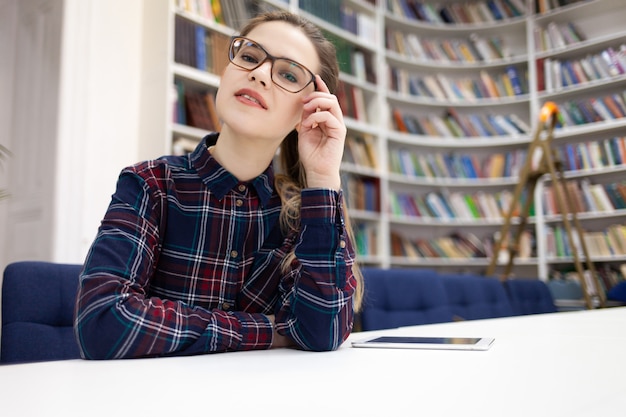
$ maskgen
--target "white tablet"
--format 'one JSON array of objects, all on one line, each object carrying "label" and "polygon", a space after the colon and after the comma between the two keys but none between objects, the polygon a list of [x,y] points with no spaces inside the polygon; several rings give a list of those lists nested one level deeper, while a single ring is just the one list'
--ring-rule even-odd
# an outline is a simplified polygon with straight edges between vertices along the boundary
[{"label": "white tablet", "polygon": [[404,336],[374,336],[372,337],[352,342],[352,347],[383,348],[425,349],[467,350],[488,350],[494,342],[493,338],[450,337],[426,337]]}]

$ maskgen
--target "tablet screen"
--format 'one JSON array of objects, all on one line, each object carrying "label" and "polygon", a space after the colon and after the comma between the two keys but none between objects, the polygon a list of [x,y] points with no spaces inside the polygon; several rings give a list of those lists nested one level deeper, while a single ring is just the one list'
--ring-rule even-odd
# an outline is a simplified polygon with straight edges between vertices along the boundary
[{"label": "tablet screen", "polygon": [[353,347],[390,348],[421,349],[436,349],[459,350],[485,350],[489,349],[494,340],[493,338],[473,337],[440,337],[418,336],[379,336],[351,342]]},{"label": "tablet screen", "polygon": [[478,343],[481,338],[462,338],[440,337],[419,337],[397,336],[383,336],[368,341],[368,342],[381,343],[415,343],[438,344],[460,344],[469,345]]}]

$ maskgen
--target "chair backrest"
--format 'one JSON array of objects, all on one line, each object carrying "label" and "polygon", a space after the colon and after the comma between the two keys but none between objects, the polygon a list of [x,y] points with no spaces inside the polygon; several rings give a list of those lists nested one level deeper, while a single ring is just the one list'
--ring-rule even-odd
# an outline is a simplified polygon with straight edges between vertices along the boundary
[{"label": "chair backrest", "polygon": [[388,269],[369,267],[371,268],[363,268],[365,295],[361,315],[361,323],[363,331],[432,323],[447,322],[452,320],[452,314],[449,308],[443,286],[437,278],[436,272],[431,270],[401,269]]},{"label": "chair backrest", "polygon": [[489,277],[467,274],[449,274],[439,274],[439,278],[444,286],[452,312],[456,319],[469,320],[513,316],[514,312],[504,288],[498,279]]},{"label": "chair backrest", "polygon": [[0,342],[0,363],[11,363],[45,361],[79,358],[79,352],[73,331],[73,313],[81,265],[59,264],[45,262],[25,261],[10,264],[5,268],[2,287],[2,330]]},{"label": "chair backrest", "polygon": [[550,313],[557,311],[552,294],[546,283],[538,279],[526,278],[513,278],[505,281],[504,286],[510,299],[515,314],[520,315]]}]

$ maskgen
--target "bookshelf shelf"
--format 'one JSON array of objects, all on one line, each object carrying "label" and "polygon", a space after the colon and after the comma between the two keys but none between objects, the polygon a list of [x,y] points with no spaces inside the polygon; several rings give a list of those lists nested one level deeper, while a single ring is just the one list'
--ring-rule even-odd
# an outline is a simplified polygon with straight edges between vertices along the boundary
[{"label": "bookshelf shelf", "polygon": [[462,70],[464,71],[480,69],[495,69],[508,66],[508,65],[525,64],[529,61],[526,56],[518,56],[505,59],[496,59],[487,61],[469,62],[445,62],[421,59],[413,57],[406,56],[394,51],[388,50],[385,52],[388,62],[394,66],[406,67],[431,70],[435,69],[438,70],[444,69],[451,70]]},{"label": "bookshelf shelf", "polygon": [[355,209],[351,211],[351,217],[356,219],[369,221],[376,222],[380,220],[380,214],[377,212],[362,210]]},{"label": "bookshelf shelf", "polygon": [[616,40],[626,40],[626,32],[617,30],[609,34],[599,36],[589,40],[584,40],[578,43],[546,51],[538,51],[534,54],[537,59],[549,57],[561,57],[565,58],[571,56],[579,56],[582,54],[613,45]]},{"label": "bookshelf shelf", "polygon": [[555,142],[573,139],[577,137],[583,137],[595,134],[602,134],[607,135],[619,133],[619,131],[623,131],[626,126],[626,119],[617,119],[615,120],[606,120],[601,122],[589,123],[584,125],[574,126],[567,126],[554,131],[554,136]]},{"label": "bookshelf shelf", "polygon": [[[430,217],[418,217],[395,215],[390,215],[390,222],[396,225],[418,226],[432,228],[445,228],[451,230],[455,230],[460,227],[465,228],[472,228],[493,227],[494,229],[501,226],[504,221],[500,218],[493,217],[487,218],[465,219],[445,219]],[[516,220],[512,224],[516,224],[520,221]]]},{"label": "bookshelf shelf", "polygon": [[376,135],[379,129],[378,127],[371,124],[362,122],[348,117],[344,119],[347,129],[365,134]]},{"label": "bookshelf shelf", "polygon": [[187,138],[195,138],[199,140],[202,137],[206,134],[205,130],[185,125],[179,124],[172,124],[172,133],[175,135]]},{"label": "bookshelf shelf", "polygon": [[430,108],[438,107],[442,107],[446,108],[451,106],[458,107],[466,107],[470,108],[481,107],[499,107],[505,105],[526,105],[530,98],[528,95],[524,95],[512,97],[484,98],[477,98],[473,100],[461,99],[434,99],[430,97],[417,97],[394,92],[388,92],[387,96],[391,104],[403,105],[422,106]]},{"label": "bookshelf shelf", "polygon": [[[392,257],[391,259],[394,265],[409,267],[427,267],[431,268],[436,267],[441,267],[447,270],[451,267],[463,271],[475,268],[483,268],[487,267],[490,261],[490,258],[473,258],[469,259],[463,258],[421,258],[417,260],[408,259],[404,257]],[[527,266],[536,267],[538,262],[537,258],[530,258],[526,259],[516,259],[516,264],[522,266]],[[504,263],[498,263],[499,267],[505,264]]]},{"label": "bookshelf shelf", "polygon": [[[451,138],[447,137],[420,135],[414,135],[406,133],[394,131],[387,132],[387,140],[391,143],[410,145],[418,145],[423,148],[454,149],[464,148],[470,146],[474,149],[481,149],[500,148],[508,146],[524,145],[528,143],[529,139],[529,135],[523,135],[495,137]],[[575,129],[573,128],[566,128],[560,133],[567,133],[567,129]]]},{"label": "bookshelf shelf", "polygon": [[517,177],[491,178],[461,178],[439,177],[417,177],[391,173],[388,176],[389,182],[420,187],[451,188],[451,187],[464,189],[492,187],[496,187],[511,186],[517,184]]},{"label": "bookshelf shelf", "polygon": [[[607,212],[600,211],[577,213],[578,219],[582,221],[588,220],[595,221],[603,220],[607,219],[612,220],[619,220],[620,217],[626,217],[626,209],[616,209],[615,211]],[[545,215],[543,220],[547,223],[554,222],[554,223],[562,221],[562,216],[558,215]]]},{"label": "bookshelf shelf", "polygon": [[579,95],[582,93],[590,93],[594,95],[600,90],[610,91],[616,88],[626,89],[626,74],[605,79],[589,81],[584,83],[559,88],[557,91],[551,92],[542,92],[538,94],[540,99],[545,101],[550,100],[568,98],[574,95]]},{"label": "bookshelf shelf", "polygon": [[[598,263],[609,262],[617,262],[621,263],[626,262],[626,255],[617,256],[613,255],[604,255],[606,256],[598,255],[593,256],[593,261]],[[566,257],[550,257],[546,259],[546,262],[550,264],[557,265],[559,264],[570,265],[573,263],[573,257],[570,256]],[[583,256],[582,258],[583,262],[585,260]]]},{"label": "bookshelf shelf", "polygon": [[190,67],[186,65],[174,63],[172,67],[172,70],[175,77],[183,79],[187,81],[196,83],[198,85],[207,87],[216,88],[219,86],[220,77],[217,75],[209,73],[196,69]]}]

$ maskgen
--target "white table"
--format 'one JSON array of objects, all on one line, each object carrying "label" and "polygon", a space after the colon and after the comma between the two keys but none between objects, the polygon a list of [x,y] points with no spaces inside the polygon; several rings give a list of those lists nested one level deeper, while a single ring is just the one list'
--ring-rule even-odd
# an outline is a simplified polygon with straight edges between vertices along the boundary
[{"label": "white table", "polygon": [[[496,341],[489,351],[439,351],[388,349],[355,349],[347,342],[336,352],[314,353],[283,349],[171,358],[109,361],[86,361],[78,360],[6,366],[0,367],[0,416],[241,416],[393,416],[397,415],[434,416],[525,416],[624,416],[626,391],[626,307],[610,309],[418,326],[370,333],[442,336],[475,336],[494,337]],[[362,338],[365,333],[354,333],[350,339]]]}]

